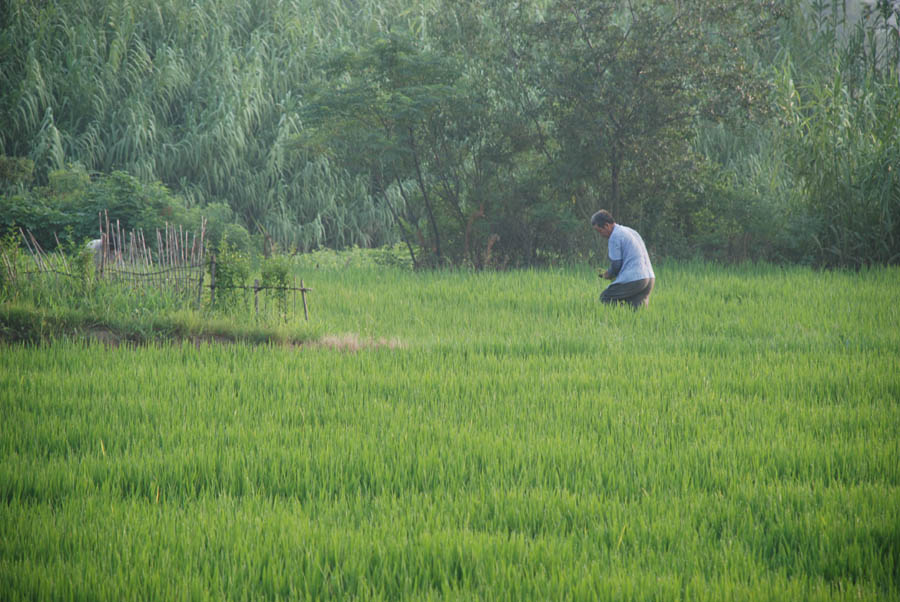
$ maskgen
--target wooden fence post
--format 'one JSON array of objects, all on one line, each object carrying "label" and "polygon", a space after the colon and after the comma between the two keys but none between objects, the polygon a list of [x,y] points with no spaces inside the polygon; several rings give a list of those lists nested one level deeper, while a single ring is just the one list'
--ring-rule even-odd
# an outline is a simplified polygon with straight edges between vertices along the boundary
[{"label": "wooden fence post", "polygon": [[307,321],[309,321],[307,304],[306,297],[306,291],[303,280],[301,278],[300,283],[301,295],[303,303],[305,319]]},{"label": "wooden fence post", "polygon": [[259,280],[255,278],[254,283],[254,303],[256,318],[259,319],[259,301],[258,297],[259,289]]},{"label": "wooden fence post", "polygon": [[211,264],[210,265],[211,281],[210,285],[211,293],[211,300],[210,305],[213,306],[215,305],[215,299],[216,277],[216,258],[215,254],[211,254],[210,257]]},{"label": "wooden fence post", "polygon": [[198,281],[197,304],[198,309],[202,307],[202,295],[204,276],[202,261],[200,263],[200,267]]}]

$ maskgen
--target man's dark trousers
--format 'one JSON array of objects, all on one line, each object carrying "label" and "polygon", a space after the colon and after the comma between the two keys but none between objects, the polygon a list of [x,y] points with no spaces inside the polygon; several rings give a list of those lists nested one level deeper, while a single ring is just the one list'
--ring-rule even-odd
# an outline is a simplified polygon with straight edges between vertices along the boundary
[{"label": "man's dark trousers", "polygon": [[649,298],[654,286],[655,279],[643,279],[625,283],[615,283],[608,286],[602,293],[600,298],[601,302],[610,304],[629,303],[635,310],[640,307],[649,305]]}]

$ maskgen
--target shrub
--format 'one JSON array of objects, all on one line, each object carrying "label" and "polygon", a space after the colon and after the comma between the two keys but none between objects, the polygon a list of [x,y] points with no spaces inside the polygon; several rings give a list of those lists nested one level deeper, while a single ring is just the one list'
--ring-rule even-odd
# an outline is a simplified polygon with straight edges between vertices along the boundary
[{"label": "shrub", "polygon": [[6,298],[12,291],[12,286],[17,278],[18,268],[21,257],[21,250],[18,245],[18,238],[11,233],[0,239],[0,298]]},{"label": "shrub", "polygon": [[241,287],[245,287],[249,274],[249,261],[246,255],[232,247],[228,242],[224,241],[220,246],[217,253],[210,253],[210,272],[212,273],[213,261],[215,266],[215,291],[214,306],[218,309],[232,309],[241,305],[246,309],[247,299],[246,291]]},{"label": "shrub", "polygon": [[86,239],[97,237],[100,227],[100,216],[108,217],[111,226],[119,225],[124,231],[141,230],[150,233],[166,224],[187,225],[188,216],[180,199],[173,197],[161,183],[144,184],[129,174],[119,171],[92,179],[80,165],[74,165],[66,169],[51,172],[48,186],[24,190],[0,196],[0,233],[18,232],[19,227],[30,231],[45,251],[57,249],[57,240],[64,245],[79,243]]},{"label": "shrub", "polygon": [[276,255],[266,259],[263,263],[261,268],[262,282],[262,286],[274,289],[270,292],[276,301],[277,310],[282,317],[286,317],[287,313],[287,292],[285,289],[289,286],[290,265],[290,261],[289,257],[282,255]]},{"label": "shrub", "polygon": [[0,190],[29,184],[33,180],[34,162],[30,159],[19,157],[8,157],[0,154]]}]

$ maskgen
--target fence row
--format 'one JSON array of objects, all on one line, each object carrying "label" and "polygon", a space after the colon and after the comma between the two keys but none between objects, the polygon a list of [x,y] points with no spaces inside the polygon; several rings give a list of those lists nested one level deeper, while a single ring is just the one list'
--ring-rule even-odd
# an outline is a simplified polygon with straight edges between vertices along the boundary
[{"label": "fence row", "polygon": [[[313,290],[306,287],[302,278],[299,285],[285,286],[261,285],[257,278],[252,286],[219,284],[216,280],[217,261],[214,253],[208,257],[209,277],[207,282],[205,247],[205,221],[198,236],[170,226],[156,232],[156,250],[150,250],[142,231],[123,232],[118,222],[114,224],[101,218],[101,238],[89,242],[89,248],[93,255],[94,271],[98,278],[127,285],[132,288],[151,288],[170,291],[188,298],[195,297],[198,308],[202,305],[204,289],[208,289],[210,305],[215,307],[218,293],[236,290],[253,293],[254,314],[259,315],[261,293],[273,293],[282,310],[287,313],[287,296],[291,294],[291,308],[296,314],[296,293],[300,293],[305,320],[310,320],[307,294]],[[31,233],[20,229],[23,245],[30,256],[35,269],[24,269],[4,249],[0,249],[0,257],[9,283],[15,285],[20,278],[30,278],[36,275],[81,279],[86,277],[86,273],[71,264],[64,253],[46,253]]]}]

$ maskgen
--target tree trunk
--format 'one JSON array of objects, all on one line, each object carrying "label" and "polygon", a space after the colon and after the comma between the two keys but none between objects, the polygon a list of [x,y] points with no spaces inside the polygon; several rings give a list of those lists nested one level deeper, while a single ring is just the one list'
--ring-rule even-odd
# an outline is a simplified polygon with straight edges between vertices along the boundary
[{"label": "tree trunk", "polygon": [[[403,223],[399,215],[391,203],[387,195],[387,191],[383,191],[383,195],[388,206],[400,230],[401,236],[408,249],[414,268],[418,268],[418,262],[414,252],[413,247],[408,237]],[[395,175],[396,180],[400,193],[407,205],[409,204],[404,191],[402,183],[399,177]]]},{"label": "tree trunk", "polygon": [[621,157],[615,144],[610,154],[610,179],[609,202],[609,210],[615,220],[619,220],[620,198],[620,183]]},{"label": "tree trunk", "polygon": [[423,177],[413,134],[412,128],[408,129],[409,143],[412,152],[418,185],[422,194],[426,209],[432,229],[434,238],[434,249],[437,259],[438,265],[443,264],[438,229],[425,182]]}]

